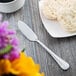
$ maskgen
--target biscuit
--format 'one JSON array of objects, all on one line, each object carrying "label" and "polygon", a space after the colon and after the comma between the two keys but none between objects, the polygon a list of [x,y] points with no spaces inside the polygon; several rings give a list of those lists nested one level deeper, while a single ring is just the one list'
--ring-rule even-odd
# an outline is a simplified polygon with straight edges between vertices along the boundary
[{"label": "biscuit", "polygon": [[41,9],[44,16],[48,19],[53,19],[54,20],[55,19],[56,21],[57,17],[57,11],[62,8],[63,4],[65,4],[66,0],[42,0],[41,3],[42,4]]},{"label": "biscuit", "polygon": [[62,12],[59,13],[58,20],[62,27],[66,29],[66,31],[71,32],[75,32],[76,30],[76,12],[75,12],[72,10],[68,8],[65,9],[60,11]]},{"label": "biscuit", "polygon": [[48,19],[52,19],[53,20],[57,18],[56,13],[55,15],[55,10],[51,7],[50,9],[49,5],[49,1],[42,0],[41,3],[42,5],[40,7],[44,16]]},{"label": "biscuit", "polygon": [[52,6],[55,11],[57,17],[58,12],[63,9],[67,7],[69,7],[70,4],[68,4],[70,0],[49,0],[49,5],[50,9]]}]

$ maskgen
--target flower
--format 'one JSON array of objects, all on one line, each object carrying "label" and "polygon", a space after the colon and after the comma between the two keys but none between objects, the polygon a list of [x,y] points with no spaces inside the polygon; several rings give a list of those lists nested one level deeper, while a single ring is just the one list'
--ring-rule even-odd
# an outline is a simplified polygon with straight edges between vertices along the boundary
[{"label": "flower", "polygon": [[0,75],[5,74],[9,74],[10,73],[17,76],[44,76],[44,73],[39,73],[40,67],[39,65],[34,63],[34,61],[30,56],[29,58],[26,54],[25,56],[25,53],[21,52],[20,54],[20,58],[18,58],[12,61],[10,61],[6,59],[4,59],[0,60]]},{"label": "flower", "polygon": [[39,64],[36,64],[32,58],[33,57],[30,57],[26,55],[25,56],[24,49],[23,49],[22,53],[20,50],[18,46],[19,42],[17,37],[16,36],[16,32],[14,30],[10,30],[8,27],[9,23],[8,21],[1,22],[2,20],[2,16],[0,15],[0,76],[44,76],[44,73],[40,73],[39,70],[40,72],[40,68]]},{"label": "flower", "polygon": [[[16,31],[12,30],[8,28],[9,22],[7,21],[1,22],[1,20],[2,16],[0,14],[0,51],[8,46],[8,44],[12,46],[12,49],[11,47],[10,52],[6,53],[5,52],[3,56],[3,54],[1,55],[0,53],[0,60],[2,58],[12,60],[19,57],[19,51],[20,53],[18,46],[19,42],[17,37],[14,35],[16,35]],[[11,56],[12,54],[12,58]]]}]

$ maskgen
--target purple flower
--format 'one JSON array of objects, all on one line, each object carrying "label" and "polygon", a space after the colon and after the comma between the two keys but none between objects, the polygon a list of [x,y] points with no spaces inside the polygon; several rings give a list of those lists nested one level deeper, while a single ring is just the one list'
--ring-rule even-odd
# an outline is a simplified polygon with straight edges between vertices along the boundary
[{"label": "purple flower", "polygon": [[13,46],[12,47],[12,48],[9,53],[2,55],[1,54],[0,58],[4,57],[3,58],[12,60],[16,58],[19,58],[19,50],[18,46],[19,42],[17,37],[16,36],[16,31],[9,29],[8,28],[9,22],[7,21],[1,22],[1,15],[0,18],[0,50],[1,50],[7,46],[8,44]]},{"label": "purple flower", "polygon": [[8,60],[13,61],[15,59],[20,57],[20,56],[19,52],[15,51],[11,51],[10,53],[4,55],[3,58],[6,59],[10,59]]},{"label": "purple flower", "polygon": [[14,46],[18,46],[19,43],[18,38],[14,37],[16,38],[12,38],[10,42],[10,44]]}]

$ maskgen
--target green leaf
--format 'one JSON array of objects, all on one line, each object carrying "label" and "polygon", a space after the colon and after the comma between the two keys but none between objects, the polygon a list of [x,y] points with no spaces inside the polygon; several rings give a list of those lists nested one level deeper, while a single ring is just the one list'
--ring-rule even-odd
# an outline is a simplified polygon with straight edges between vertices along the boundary
[{"label": "green leaf", "polygon": [[11,45],[7,45],[4,49],[0,50],[0,55],[6,54],[7,53],[11,51],[12,47]]}]

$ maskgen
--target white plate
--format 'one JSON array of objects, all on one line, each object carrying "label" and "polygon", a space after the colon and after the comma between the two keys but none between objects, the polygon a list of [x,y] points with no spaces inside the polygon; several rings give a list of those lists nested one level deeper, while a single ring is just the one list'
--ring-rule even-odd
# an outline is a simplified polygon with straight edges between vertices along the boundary
[{"label": "white plate", "polygon": [[64,30],[60,25],[58,22],[49,20],[44,17],[40,8],[42,4],[42,2],[39,2],[39,9],[41,18],[45,28],[50,35],[55,38],[59,38],[68,37],[76,35],[76,33],[69,33]]}]

